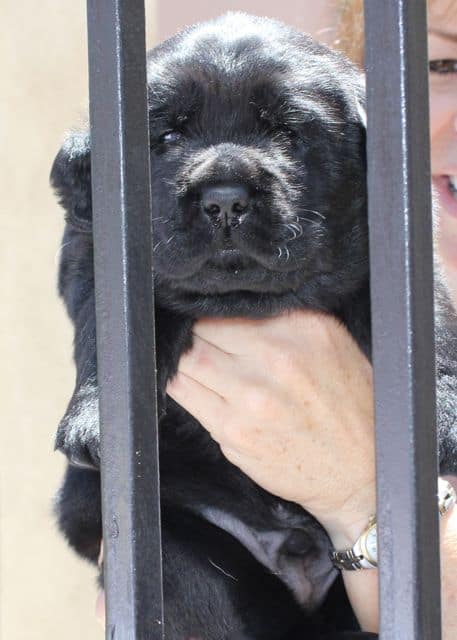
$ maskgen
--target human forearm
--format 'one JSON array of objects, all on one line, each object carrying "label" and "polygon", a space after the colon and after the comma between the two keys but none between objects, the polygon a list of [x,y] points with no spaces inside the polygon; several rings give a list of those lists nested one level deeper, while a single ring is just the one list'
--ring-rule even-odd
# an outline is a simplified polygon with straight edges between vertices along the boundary
[{"label": "human forearm", "polygon": [[[347,594],[354,612],[358,620],[362,630],[377,633],[379,629],[378,584],[378,569],[364,569],[355,571],[343,570],[342,574]],[[333,521],[327,520],[321,523],[327,530],[331,539],[333,547],[338,550],[348,549],[352,547],[364,529],[371,515],[375,513],[375,497],[373,493],[371,498],[367,496],[367,505],[365,509],[361,508],[360,515],[364,511],[365,515],[357,517],[348,514]]]},{"label": "human forearm", "polygon": [[[443,640],[455,640],[457,636],[457,508],[453,508],[440,519],[441,586],[442,608],[442,632]],[[347,593],[356,616],[363,630],[379,633],[378,581],[378,570],[362,570],[360,571],[343,571],[343,577]],[[326,523],[335,548],[344,549],[352,546],[364,527],[363,523],[342,518],[337,521]],[[444,477],[451,483],[457,491],[457,477]]]},{"label": "human forearm", "polygon": [[345,572],[343,577],[347,594],[362,630],[377,633],[379,632],[378,582],[378,569],[355,572]]}]

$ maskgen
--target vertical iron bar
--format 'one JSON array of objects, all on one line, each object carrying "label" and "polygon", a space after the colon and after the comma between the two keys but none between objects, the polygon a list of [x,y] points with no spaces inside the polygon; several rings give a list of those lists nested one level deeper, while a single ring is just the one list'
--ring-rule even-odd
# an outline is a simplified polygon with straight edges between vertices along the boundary
[{"label": "vertical iron bar", "polygon": [[92,190],[93,198],[98,370],[100,393],[105,589],[107,604],[106,637],[110,640],[157,640],[163,637],[163,612],[155,364],[154,309],[152,266],[151,209],[146,81],[144,0],[88,0]]},{"label": "vertical iron bar", "polygon": [[429,144],[426,0],[365,0],[368,131],[368,172],[373,338],[376,403],[377,443],[378,521],[380,540],[381,640],[432,640],[441,638],[440,615],[440,584],[437,497],[437,447],[436,443],[432,241]]}]

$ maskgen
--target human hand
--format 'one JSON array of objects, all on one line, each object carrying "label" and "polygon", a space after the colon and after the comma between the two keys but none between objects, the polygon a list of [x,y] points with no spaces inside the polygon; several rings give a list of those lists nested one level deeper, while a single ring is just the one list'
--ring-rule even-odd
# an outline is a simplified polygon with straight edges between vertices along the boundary
[{"label": "human hand", "polygon": [[168,394],[199,420],[220,445],[224,455],[257,483],[273,494],[300,504],[315,516],[327,530],[335,545],[351,544],[375,510],[375,482],[373,396],[371,366],[345,328],[333,317],[315,312],[301,311],[266,320],[234,319],[204,319],[194,326],[194,347],[181,357],[178,373],[168,386]]}]

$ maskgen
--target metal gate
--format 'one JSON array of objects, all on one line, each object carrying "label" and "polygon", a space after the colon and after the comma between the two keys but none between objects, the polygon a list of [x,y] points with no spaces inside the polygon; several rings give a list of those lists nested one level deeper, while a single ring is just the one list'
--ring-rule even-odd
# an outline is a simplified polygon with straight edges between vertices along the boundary
[{"label": "metal gate", "polygon": [[[435,405],[433,295],[429,149],[426,0],[365,0],[366,48],[368,105],[368,171],[373,337],[376,404],[378,515],[380,542],[381,640],[438,640],[440,636],[440,587],[436,496],[437,454],[434,433]],[[164,637],[157,427],[155,393],[154,297],[153,293],[148,128],[146,86],[144,0],[88,0],[91,142],[93,194],[98,362],[102,432],[102,481],[108,640],[157,640]],[[133,282],[142,281],[141,298],[135,298]],[[151,428],[151,406],[156,420]]]}]

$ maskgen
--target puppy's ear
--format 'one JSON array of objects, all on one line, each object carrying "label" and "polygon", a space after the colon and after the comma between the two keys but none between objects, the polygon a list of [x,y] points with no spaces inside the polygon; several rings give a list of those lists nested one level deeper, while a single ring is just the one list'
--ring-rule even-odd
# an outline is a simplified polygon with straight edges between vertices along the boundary
[{"label": "puppy's ear", "polygon": [[65,140],[53,163],[50,176],[51,183],[59,198],[60,203],[64,207],[66,220],[72,226],[82,231],[90,232],[92,227],[91,179],[90,160],[90,138],[88,132],[71,132]]}]

